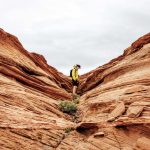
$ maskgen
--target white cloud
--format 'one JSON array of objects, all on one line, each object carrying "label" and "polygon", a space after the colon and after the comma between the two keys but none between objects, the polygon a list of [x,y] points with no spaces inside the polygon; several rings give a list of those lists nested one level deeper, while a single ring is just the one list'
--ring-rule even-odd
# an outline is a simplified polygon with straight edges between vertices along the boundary
[{"label": "white cloud", "polygon": [[86,72],[88,70],[103,64],[109,60],[121,54],[125,48],[126,48],[135,40],[140,36],[149,32],[150,20],[150,10],[149,12],[150,0],[144,0],[107,0],[31,0],[33,1],[25,0],[0,0],[0,18],[1,28],[3,28],[7,31],[18,36],[26,49],[40,53],[44,55],[49,63],[51,65],[67,74],[74,63],[79,63],[83,66],[82,72]]}]

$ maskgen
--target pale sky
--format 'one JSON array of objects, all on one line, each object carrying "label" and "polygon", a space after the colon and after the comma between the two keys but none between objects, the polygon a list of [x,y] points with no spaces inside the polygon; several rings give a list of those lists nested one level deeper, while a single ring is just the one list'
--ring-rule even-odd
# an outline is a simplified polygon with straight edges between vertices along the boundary
[{"label": "pale sky", "polygon": [[6,31],[17,36],[25,48],[29,51],[42,54],[46,59],[49,65],[56,67],[60,71],[67,75],[69,75],[70,68],[76,63],[81,65],[82,67],[80,74],[84,73],[104,64],[123,53],[123,50],[130,46],[136,39],[150,31],[150,0],[0,0],[0,28],[2,28]]}]

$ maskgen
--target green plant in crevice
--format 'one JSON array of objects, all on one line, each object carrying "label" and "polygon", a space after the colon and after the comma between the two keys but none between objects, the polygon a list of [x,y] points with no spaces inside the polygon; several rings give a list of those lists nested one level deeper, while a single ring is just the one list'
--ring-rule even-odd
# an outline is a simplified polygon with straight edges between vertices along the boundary
[{"label": "green plant in crevice", "polygon": [[77,107],[75,103],[74,102],[66,101],[61,101],[59,104],[59,108],[62,112],[70,114],[72,114],[76,113],[77,109]]},{"label": "green plant in crevice", "polygon": [[76,130],[72,127],[69,127],[64,129],[65,133],[69,133],[74,130]]},{"label": "green plant in crevice", "polygon": [[73,96],[73,101],[75,104],[79,104],[80,96],[81,95],[77,95],[77,94]]},{"label": "green plant in crevice", "polygon": [[79,99],[75,99],[74,98],[73,103],[78,104],[79,104]]}]

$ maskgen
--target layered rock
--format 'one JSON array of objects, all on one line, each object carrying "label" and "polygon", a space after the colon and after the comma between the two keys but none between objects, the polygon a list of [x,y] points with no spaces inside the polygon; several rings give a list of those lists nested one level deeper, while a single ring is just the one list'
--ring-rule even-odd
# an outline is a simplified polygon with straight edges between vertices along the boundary
[{"label": "layered rock", "polygon": [[[60,145],[58,149],[63,149],[67,145],[71,149],[91,150],[90,149],[96,150],[100,149],[101,150],[123,150],[121,149],[128,150],[145,149],[144,143],[144,139],[147,139],[145,145],[147,145],[150,138],[150,71],[150,34],[149,34],[139,39],[135,42],[128,48],[125,50],[124,54],[113,60],[103,66],[96,69],[86,74],[82,75],[80,79],[81,83],[79,90],[82,94],[82,96],[80,99],[79,110],[81,113],[81,122],[77,126],[77,130],[79,133],[74,132],[69,135]],[[102,132],[104,136],[94,136]],[[142,138],[142,142],[138,142],[140,138]]]},{"label": "layered rock", "polygon": [[64,137],[64,129],[74,124],[70,120],[70,116],[66,115],[59,111],[58,107],[58,103],[62,100],[71,99],[71,94],[68,92],[71,91],[71,84],[70,79],[52,67],[47,64],[43,56],[34,53],[30,53],[26,51],[16,37],[10,34],[5,32],[1,28],[0,33],[0,148],[1,150],[14,149],[14,150],[19,149],[19,150],[24,149],[28,150],[31,149],[35,150],[51,148],[56,148]]},{"label": "layered rock", "polygon": [[[141,149],[146,150],[149,148],[150,132],[150,33],[142,37],[136,41],[128,48],[124,52],[124,54],[104,65],[80,77],[80,85],[78,92],[82,94],[78,107],[78,111],[73,120],[71,116],[63,113],[59,110],[58,105],[61,100],[71,100],[71,90],[72,88],[70,79],[47,64],[43,56],[34,53],[30,53],[24,49],[16,37],[5,32],[1,28],[0,33],[0,108],[0,146],[2,150],[18,149],[21,150],[54,150],[112,150],[137,150]],[[65,129],[69,128],[76,129],[65,134]]]}]

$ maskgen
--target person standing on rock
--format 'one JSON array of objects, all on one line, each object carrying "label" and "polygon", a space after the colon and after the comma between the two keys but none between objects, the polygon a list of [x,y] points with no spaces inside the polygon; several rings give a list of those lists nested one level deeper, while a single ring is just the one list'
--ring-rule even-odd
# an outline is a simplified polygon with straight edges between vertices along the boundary
[{"label": "person standing on rock", "polygon": [[75,92],[77,92],[77,88],[79,84],[79,80],[77,79],[79,79],[78,70],[79,68],[80,70],[81,66],[77,64],[75,65],[74,65],[72,70],[70,72],[70,76],[72,79],[73,89],[72,93],[74,98],[74,96],[78,93]]}]

